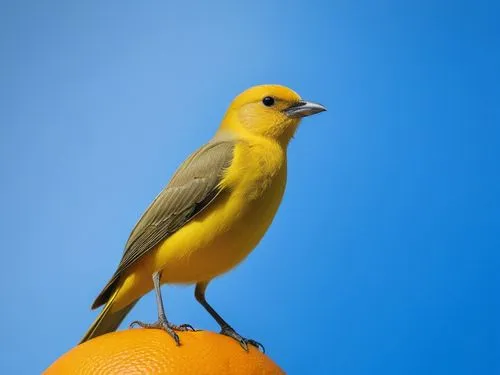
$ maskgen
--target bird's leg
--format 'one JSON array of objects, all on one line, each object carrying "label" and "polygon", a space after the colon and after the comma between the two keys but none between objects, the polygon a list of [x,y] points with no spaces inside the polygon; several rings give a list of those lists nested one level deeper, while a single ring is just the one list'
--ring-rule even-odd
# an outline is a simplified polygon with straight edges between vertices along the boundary
[{"label": "bird's leg", "polygon": [[130,324],[130,327],[137,325],[143,328],[159,328],[165,330],[175,341],[178,346],[180,345],[180,341],[178,335],[173,331],[176,330],[184,331],[189,330],[194,330],[193,327],[188,324],[185,324],[178,326],[172,324],[168,321],[166,316],[162,298],[161,293],[161,286],[160,284],[161,272],[155,272],[152,277],[154,286],[158,311],[158,321],[154,323],[146,323],[139,321],[135,321]]},{"label": "bird's leg", "polygon": [[252,345],[261,350],[265,352],[264,346],[258,342],[254,340],[245,338],[240,335],[220,316],[206,300],[205,296],[205,292],[209,282],[202,282],[196,284],[195,293],[195,297],[197,300],[207,311],[216,321],[221,327],[221,334],[228,336],[238,341],[243,348],[248,352],[248,344]]}]

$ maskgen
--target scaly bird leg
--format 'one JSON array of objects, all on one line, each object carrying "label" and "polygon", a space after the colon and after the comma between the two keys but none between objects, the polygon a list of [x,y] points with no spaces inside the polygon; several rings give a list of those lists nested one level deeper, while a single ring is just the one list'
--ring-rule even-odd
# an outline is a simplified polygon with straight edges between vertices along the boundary
[{"label": "scaly bird leg", "polygon": [[202,282],[196,284],[195,293],[195,298],[207,311],[216,321],[220,325],[221,329],[221,334],[228,336],[234,339],[240,343],[244,350],[248,351],[248,344],[252,345],[261,350],[265,352],[264,346],[258,342],[254,340],[245,338],[240,335],[218,314],[211,306],[206,300],[205,296],[205,292],[209,282]]},{"label": "scaly bird leg", "polygon": [[162,329],[168,333],[175,341],[178,347],[180,345],[180,341],[178,335],[173,330],[185,331],[190,330],[195,330],[192,326],[188,324],[183,324],[179,326],[174,325],[168,322],[166,315],[161,294],[161,286],[160,284],[161,272],[156,272],[152,276],[156,298],[157,307],[158,309],[158,321],[154,323],[146,323],[139,321],[135,321],[130,324],[130,327],[137,325],[143,328],[157,328]]}]

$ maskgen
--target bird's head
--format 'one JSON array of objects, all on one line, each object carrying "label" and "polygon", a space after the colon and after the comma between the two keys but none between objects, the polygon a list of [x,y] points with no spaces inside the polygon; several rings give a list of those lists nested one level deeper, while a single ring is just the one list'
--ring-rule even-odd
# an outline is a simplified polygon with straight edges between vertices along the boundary
[{"label": "bird's head", "polygon": [[311,115],[327,110],[326,108],[319,104],[303,100],[296,92],[286,87],[278,85],[262,85],[255,86],[243,92],[235,98],[228,109],[220,127],[221,131],[232,131],[238,133],[249,133],[272,138],[286,146],[293,136],[302,118]]}]

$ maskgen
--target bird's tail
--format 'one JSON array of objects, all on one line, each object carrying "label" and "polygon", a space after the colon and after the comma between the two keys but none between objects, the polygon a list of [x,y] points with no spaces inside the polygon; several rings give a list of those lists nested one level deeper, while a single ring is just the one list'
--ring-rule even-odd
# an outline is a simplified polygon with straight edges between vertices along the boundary
[{"label": "bird's tail", "polygon": [[134,306],[137,302],[134,302],[122,309],[117,311],[111,311],[112,306],[115,298],[120,288],[118,288],[109,299],[102,310],[92,324],[81,340],[80,344],[91,339],[104,334],[115,331],[126,316]]}]

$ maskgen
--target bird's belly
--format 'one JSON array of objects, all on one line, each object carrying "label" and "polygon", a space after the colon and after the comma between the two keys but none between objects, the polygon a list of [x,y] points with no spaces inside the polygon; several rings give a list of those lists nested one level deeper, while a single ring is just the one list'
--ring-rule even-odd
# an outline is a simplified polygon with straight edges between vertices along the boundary
[{"label": "bird's belly", "polygon": [[208,281],[230,270],[243,260],[255,247],[262,238],[270,225],[280,204],[284,189],[284,185],[279,188],[272,188],[258,199],[248,202],[245,208],[244,197],[224,196],[216,202],[216,206],[199,215],[167,239],[151,252],[151,256],[144,257],[131,267],[120,288],[119,294],[115,300],[114,310],[119,310],[148,292],[153,288],[152,279],[153,273],[161,271],[161,283],[191,284],[202,281]]},{"label": "bird's belly", "polygon": [[243,260],[255,247],[262,238],[270,225],[279,206],[283,194],[284,186],[278,183],[273,183],[262,196],[252,201],[247,201],[248,197],[238,192],[229,194],[218,201],[216,207],[205,214],[200,215],[168,239],[156,250],[155,263],[155,268],[162,271],[162,282],[171,283],[192,283],[200,281],[207,281],[230,270]]}]

